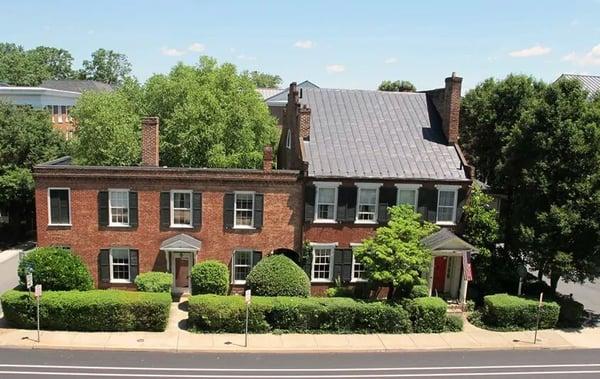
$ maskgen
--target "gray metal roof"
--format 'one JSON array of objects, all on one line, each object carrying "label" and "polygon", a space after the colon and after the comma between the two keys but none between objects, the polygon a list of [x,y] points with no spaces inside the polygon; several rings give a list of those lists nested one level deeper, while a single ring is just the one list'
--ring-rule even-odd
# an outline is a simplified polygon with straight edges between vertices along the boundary
[{"label": "gray metal roof", "polygon": [[160,250],[196,250],[200,249],[202,242],[193,237],[183,233],[174,236],[163,241],[160,246]]},{"label": "gray metal roof", "polygon": [[425,93],[408,93],[359,90],[323,89],[308,89],[303,90],[303,96],[300,100],[302,105],[306,104],[311,109],[310,136],[309,141],[304,141],[305,159],[309,162],[308,173],[310,177],[394,178],[413,179],[466,180],[458,153],[453,146],[447,145],[441,129],[441,119]]},{"label": "gray metal roof", "polygon": [[278,88],[257,88],[256,91],[260,94],[263,99],[264,100],[265,100],[275,95],[280,93],[286,89]]},{"label": "gray metal roof", "polygon": [[453,250],[460,246],[460,250],[469,250],[476,251],[477,249],[459,237],[450,230],[446,228],[441,228],[440,230],[426,237],[421,240],[421,244],[427,248],[434,250],[439,249],[444,249],[448,243]]},{"label": "gray metal roof", "polygon": [[[276,94],[270,97],[265,100],[269,105],[277,103],[284,105],[287,103],[289,90],[288,88],[281,90]],[[313,83],[307,80],[306,80],[296,85],[298,89],[302,88],[303,89],[319,89],[320,87]]]},{"label": "gray metal roof", "polygon": [[66,91],[79,92],[83,92],[88,90],[95,91],[112,91],[113,87],[109,84],[97,81],[91,80],[43,80],[39,87]]},{"label": "gray metal roof", "polygon": [[587,90],[591,96],[599,92],[600,92],[600,76],[587,75],[569,74],[563,74],[557,79],[559,80],[562,78],[579,80],[578,81],[582,84],[583,88]]}]

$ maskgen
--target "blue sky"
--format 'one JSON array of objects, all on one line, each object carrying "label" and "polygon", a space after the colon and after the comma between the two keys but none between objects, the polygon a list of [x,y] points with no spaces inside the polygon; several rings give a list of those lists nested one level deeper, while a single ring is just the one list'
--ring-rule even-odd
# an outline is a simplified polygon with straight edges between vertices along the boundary
[{"label": "blue sky", "polygon": [[98,1],[13,1],[0,3],[0,40],[20,44],[27,48],[44,45],[66,48],[74,55],[77,67],[94,50],[101,47],[125,53],[133,65],[134,74],[143,81],[154,73],[167,72],[178,60],[193,64],[201,53],[234,63],[241,69],[255,69],[281,75],[286,86],[290,81],[308,79],[323,87],[373,89],[383,79],[408,79],[420,89],[440,87],[444,78],[454,71],[465,78],[463,88],[470,88],[489,76],[502,77],[512,72],[529,74],[551,82],[563,72],[600,74],[600,0],[548,1],[521,0],[471,1],[282,1],[125,1],[106,0]]}]

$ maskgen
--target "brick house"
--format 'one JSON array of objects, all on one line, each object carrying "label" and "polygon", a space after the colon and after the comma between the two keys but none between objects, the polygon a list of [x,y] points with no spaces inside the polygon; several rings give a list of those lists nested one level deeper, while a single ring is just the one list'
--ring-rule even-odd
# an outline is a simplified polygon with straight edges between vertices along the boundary
[{"label": "brick house", "polygon": [[464,301],[470,274],[470,255],[475,249],[452,233],[459,225],[473,176],[473,168],[468,165],[458,145],[459,114],[462,78],[453,75],[445,80],[445,88],[415,93],[400,93],[376,91],[305,88],[300,92],[294,82],[290,85],[278,153],[278,168],[303,171],[304,199],[303,239],[308,244],[311,255],[305,268],[313,284],[313,291],[318,292],[330,287],[337,277],[350,285],[366,281],[364,267],[354,260],[352,249],[373,233],[377,227],[388,220],[387,207],[398,204],[410,204],[427,220],[442,226],[442,230],[422,242],[433,250],[434,257],[428,279],[431,293],[443,294]]},{"label": "brick house", "polygon": [[188,292],[190,287],[189,279],[191,267],[197,262],[209,259],[217,259],[229,265],[232,273],[231,280],[233,291],[243,287],[246,275],[262,256],[272,252],[288,254],[301,248],[302,192],[298,170],[273,170],[273,151],[266,147],[263,170],[209,169],[159,167],[158,146],[158,118],[145,118],[142,127],[143,140],[142,167],[98,167],[73,165],[68,157],[34,167],[38,246],[66,246],[80,255],[88,266],[98,288],[133,287],[133,280],[138,273],[153,271],[173,272],[174,292]]}]

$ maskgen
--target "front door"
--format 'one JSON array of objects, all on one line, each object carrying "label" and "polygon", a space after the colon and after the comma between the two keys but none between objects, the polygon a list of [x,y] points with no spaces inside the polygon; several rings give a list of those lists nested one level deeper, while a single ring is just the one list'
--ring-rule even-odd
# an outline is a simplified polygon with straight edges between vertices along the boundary
[{"label": "front door", "polygon": [[190,293],[190,279],[191,257],[189,253],[173,253],[173,261],[172,270],[174,277],[174,288],[175,292],[182,293]]},{"label": "front door", "polygon": [[447,257],[443,256],[438,256],[440,257],[435,257],[434,263],[433,284],[432,291],[435,296],[436,291],[439,294],[443,293],[445,289],[445,282],[447,266]]}]

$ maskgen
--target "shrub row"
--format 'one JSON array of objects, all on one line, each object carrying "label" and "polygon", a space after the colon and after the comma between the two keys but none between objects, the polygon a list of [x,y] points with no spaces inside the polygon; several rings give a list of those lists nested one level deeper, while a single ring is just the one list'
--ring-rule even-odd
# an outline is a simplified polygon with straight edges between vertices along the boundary
[{"label": "shrub row", "polygon": [[[538,307],[538,301],[527,299],[506,294],[496,294],[484,296],[484,304],[482,317],[482,321],[488,326],[505,329],[534,329],[536,326],[536,322]],[[557,323],[560,311],[560,306],[554,302],[544,302],[541,309],[540,316],[540,328],[545,329],[554,327]]]},{"label": "shrub row", "polygon": [[[93,290],[89,291],[46,291],[40,299],[40,325],[42,329],[51,330],[94,331],[163,331],[167,324],[171,299],[170,295],[166,293],[149,293],[128,291],[106,290]],[[36,302],[33,296],[26,292],[11,290],[2,295],[1,300],[5,318],[12,327],[19,328],[31,329],[36,327]]]},{"label": "shrub row", "polygon": [[137,275],[135,279],[135,283],[138,290],[144,292],[163,292],[170,293],[172,285],[173,278],[172,274],[163,272],[148,272]]},{"label": "shrub row", "polygon": [[[336,333],[365,332],[406,333],[412,331],[414,326],[416,331],[451,331],[462,330],[462,320],[448,320],[446,316],[446,304],[440,299],[428,302],[420,300],[410,306],[411,314],[400,305],[393,305],[380,302],[365,302],[347,298],[255,297],[252,300],[249,313],[249,331],[260,333],[276,330],[288,332],[332,332]],[[199,331],[240,333],[244,330],[246,309],[243,297],[235,296],[200,295],[191,297],[189,301],[189,324]],[[438,325],[430,325],[426,323],[435,323]],[[444,307],[440,309],[440,302]]]}]

